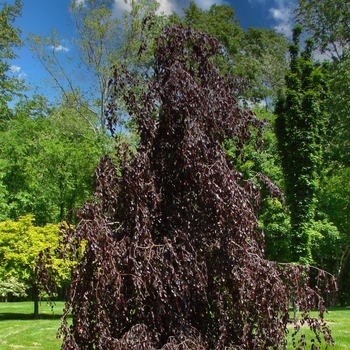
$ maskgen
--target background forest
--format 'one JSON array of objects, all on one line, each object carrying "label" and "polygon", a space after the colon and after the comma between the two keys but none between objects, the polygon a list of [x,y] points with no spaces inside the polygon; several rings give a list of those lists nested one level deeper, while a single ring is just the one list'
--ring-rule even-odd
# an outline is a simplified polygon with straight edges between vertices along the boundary
[{"label": "background forest", "polygon": [[[21,38],[21,28],[16,28],[15,21],[23,5],[17,0],[12,4],[1,4],[0,23],[0,296],[5,301],[33,295],[36,300],[43,291],[39,285],[38,261],[42,250],[50,247],[53,258],[53,268],[61,297],[70,280],[68,267],[54,251],[60,237],[59,224],[68,217],[75,224],[74,212],[93,196],[93,173],[101,157],[108,153],[118,165],[115,146],[126,142],[135,150],[140,139],[133,115],[129,116],[121,95],[125,95],[129,86],[115,94],[112,88],[113,67],[125,67],[135,75],[135,99],[140,97],[146,81],[155,67],[151,49],[139,59],[137,55],[147,38],[150,49],[163,28],[168,25],[181,25],[211,34],[222,43],[221,53],[213,58],[223,77],[228,73],[235,77],[235,94],[242,108],[253,110],[259,120],[264,121],[263,143],[256,147],[257,131],[251,131],[250,140],[242,150],[233,139],[226,138],[223,143],[227,156],[243,178],[259,185],[259,174],[266,174],[285,194],[285,200],[268,197],[266,188],[262,187],[261,208],[259,214],[259,225],[265,235],[265,258],[283,263],[294,262],[315,266],[332,274],[337,278],[339,290],[333,301],[342,306],[350,304],[350,120],[349,95],[350,57],[349,2],[342,0],[325,1],[301,0],[295,14],[296,27],[291,42],[283,35],[267,28],[240,28],[234,8],[224,5],[214,5],[208,10],[203,10],[191,3],[184,16],[157,14],[157,5],[151,1],[132,1],[132,11],[126,13],[122,23],[113,17],[109,1],[91,0],[81,3],[72,1],[70,9],[77,33],[75,46],[79,49],[79,64],[91,76],[87,86],[76,85],[56,51],[45,49],[59,45],[58,33],[53,32],[52,37],[42,37],[33,33],[27,38]],[[9,75],[11,60],[15,58],[14,47],[29,45],[38,62],[45,67],[51,84],[57,89],[57,99],[50,102],[45,96],[45,91],[30,92],[24,81]],[[107,128],[106,113],[112,108],[116,117],[114,135]],[[322,53],[326,59],[321,62],[314,59],[314,52]],[[151,17],[153,26],[143,27],[145,17]]]}]

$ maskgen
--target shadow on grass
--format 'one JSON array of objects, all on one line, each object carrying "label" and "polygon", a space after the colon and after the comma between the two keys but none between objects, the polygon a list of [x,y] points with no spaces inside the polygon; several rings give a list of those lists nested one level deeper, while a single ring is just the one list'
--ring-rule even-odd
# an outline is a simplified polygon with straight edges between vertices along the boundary
[{"label": "shadow on grass", "polygon": [[[33,314],[18,313],[6,312],[4,313],[0,313],[0,321],[15,320],[34,320],[32,321],[41,320],[58,320],[62,317],[62,313],[43,314],[39,314],[39,315],[38,319],[35,319]],[[70,315],[68,315],[68,319],[69,318],[73,317]]]}]

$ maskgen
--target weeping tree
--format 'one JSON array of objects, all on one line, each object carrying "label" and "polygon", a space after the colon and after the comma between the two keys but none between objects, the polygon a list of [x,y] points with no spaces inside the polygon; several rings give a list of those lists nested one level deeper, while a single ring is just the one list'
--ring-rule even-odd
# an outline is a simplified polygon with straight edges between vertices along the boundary
[{"label": "weeping tree", "polygon": [[[324,334],[328,343],[333,341],[323,319],[323,301],[318,289],[310,289],[307,269],[297,265],[278,264],[264,259],[264,235],[258,229],[257,213],[260,200],[259,188],[233,169],[222,145],[226,137],[234,140],[239,154],[253,129],[261,129],[262,125],[252,112],[241,109],[235,95],[236,86],[233,78],[220,76],[218,69],[211,63],[214,56],[222,53],[219,42],[212,36],[179,26],[165,28],[156,43],[154,53],[154,66],[143,91],[134,92],[139,82],[123,69],[117,69],[110,83],[117,97],[122,92],[130,114],[137,124],[140,140],[137,153],[130,152],[126,146],[118,149],[118,166],[107,156],[102,158],[95,172],[95,199],[85,204],[79,212],[80,223],[74,228],[65,226],[66,247],[75,250],[84,245],[84,253],[74,273],[61,329],[64,338],[62,349],[274,349],[284,348],[289,309],[288,298],[292,292],[305,312],[318,305],[320,309],[320,319],[311,318],[305,314],[303,320],[315,331],[315,341],[321,341],[320,335]],[[113,133],[118,119],[118,105],[111,95],[108,112],[109,127]],[[261,173],[258,178],[270,191],[272,195],[281,195],[278,189]],[[69,311],[73,316],[72,322],[66,321]],[[295,325],[295,334],[299,326]]]}]

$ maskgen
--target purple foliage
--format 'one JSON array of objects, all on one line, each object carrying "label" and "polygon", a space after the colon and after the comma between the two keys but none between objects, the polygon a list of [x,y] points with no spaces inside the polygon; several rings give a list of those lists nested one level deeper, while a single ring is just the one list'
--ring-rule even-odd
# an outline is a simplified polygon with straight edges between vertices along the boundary
[{"label": "purple foliage", "polygon": [[[165,28],[158,40],[154,54],[154,72],[140,98],[133,91],[134,80],[128,72],[116,70],[112,84],[115,92],[122,93],[130,113],[136,122],[140,136],[140,143],[136,154],[119,149],[117,167],[107,155],[101,161],[96,171],[95,199],[85,204],[79,213],[80,221],[76,228],[65,228],[67,246],[74,250],[84,242],[85,250],[72,279],[69,299],[61,330],[64,335],[63,349],[244,349],[284,349],[289,317],[289,298],[292,292],[304,312],[319,305],[321,316],[323,312],[322,299],[317,291],[310,288],[307,270],[303,267],[276,263],[264,259],[264,235],[258,229],[257,211],[260,193],[254,184],[246,180],[232,168],[222,146],[225,138],[234,139],[238,150],[249,140],[251,128],[262,128],[261,124],[252,112],[241,109],[236,97],[234,79],[222,77],[210,59],[220,51],[219,41],[208,35],[176,26]],[[324,322],[304,316],[318,335],[324,333],[332,341]],[[116,122],[116,104],[109,104],[109,124],[112,131]],[[262,173],[260,177],[273,194],[282,195]],[[67,315],[70,310],[73,316],[72,324],[68,326]]]}]

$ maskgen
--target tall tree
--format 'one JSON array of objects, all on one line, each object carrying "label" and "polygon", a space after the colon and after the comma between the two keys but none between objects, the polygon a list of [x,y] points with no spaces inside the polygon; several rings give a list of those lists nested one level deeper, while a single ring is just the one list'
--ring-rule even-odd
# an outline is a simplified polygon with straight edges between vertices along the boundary
[{"label": "tall tree", "polygon": [[299,0],[299,6],[296,11],[297,19],[308,31],[315,41],[316,47],[319,51],[326,54],[330,59],[329,65],[330,75],[330,92],[327,104],[329,116],[326,126],[326,145],[324,159],[326,165],[322,180],[322,186],[319,198],[319,210],[337,226],[341,238],[338,243],[337,260],[333,265],[334,273],[337,277],[339,282],[339,301],[344,304],[349,301],[349,293],[350,289],[348,272],[350,261],[350,240],[348,222],[349,197],[346,184],[349,171],[350,160],[349,156],[350,148],[349,142],[350,136],[349,84],[350,68],[350,28],[349,24],[350,4],[349,0],[323,0],[319,1],[307,0]]},{"label": "tall tree", "polygon": [[[73,102],[72,106],[76,108],[77,113],[84,117],[84,113],[82,107],[97,116],[99,121],[99,128],[105,129],[105,111],[109,92],[109,84],[112,74],[113,66],[132,65],[134,61],[134,57],[140,48],[144,34],[141,27],[143,17],[150,13],[154,13],[157,7],[157,3],[150,1],[139,0],[129,2],[131,10],[125,13],[123,22],[113,13],[113,0],[88,0],[83,2],[72,0],[69,10],[71,14],[76,34],[71,45],[76,49],[71,51],[71,55],[59,49],[62,47],[58,34],[53,28],[52,35],[45,38],[31,34],[29,38],[32,50],[37,58],[49,74],[53,83],[60,91],[62,96]],[[83,74],[85,83],[81,85],[76,77]],[[152,31],[147,34],[151,35]]]},{"label": "tall tree", "polygon": [[350,47],[350,27],[348,19],[350,15],[350,2],[347,0],[324,0],[320,1],[308,0],[299,0],[299,6],[297,9],[297,20],[307,29],[314,39],[317,49],[328,54],[331,59],[330,70],[331,74],[330,85],[331,92],[328,105],[329,107],[330,120],[327,126],[327,140],[329,144],[328,151],[328,160],[335,161],[334,166],[349,166],[349,126],[350,122],[349,107],[349,97]]},{"label": "tall tree", "polygon": [[305,51],[299,54],[299,40],[302,30],[301,26],[296,26],[293,31],[293,42],[290,46],[290,70],[286,76],[287,91],[280,96],[276,106],[275,112],[277,116],[276,121],[276,132],[285,180],[286,198],[291,214],[291,228],[292,232],[291,249],[291,261],[303,261],[307,263],[311,262],[310,238],[308,234],[308,224],[314,219],[316,194],[319,182],[320,168],[322,160],[322,136],[324,132],[325,114],[325,108],[324,104],[328,93],[328,89],[326,73],[322,66],[312,62],[313,41],[307,39]]},{"label": "tall tree", "polygon": [[348,20],[350,15],[350,0],[299,0],[299,6],[296,10],[297,21],[304,27],[313,38],[318,49],[323,53],[328,52],[334,59],[342,59],[345,49],[349,49],[350,39],[350,25]]},{"label": "tall tree", "polygon": [[190,2],[189,8],[184,10],[185,15],[184,19],[184,23],[189,26],[216,36],[219,41],[224,44],[227,51],[231,57],[239,53],[241,47],[240,42],[243,37],[244,33],[237,20],[234,9],[233,7],[225,5],[212,5],[209,10],[203,10],[197,7],[197,6],[194,2]]},{"label": "tall tree", "polygon": [[271,30],[259,28],[250,28],[245,31],[240,27],[233,7],[225,5],[212,5],[209,10],[200,10],[195,3],[191,2],[189,8],[184,10],[185,16],[182,22],[186,25],[213,35],[222,43],[224,48],[222,57],[217,58],[216,62],[219,66],[224,74],[228,72],[236,77],[243,78],[245,89],[241,89],[242,98],[258,101],[262,101],[276,98],[276,93],[284,85],[283,74],[286,68],[286,60],[285,55],[288,45],[286,37]]},{"label": "tall tree", "polygon": [[[86,242],[85,252],[71,283],[71,292],[62,328],[65,337],[62,349],[125,349],[152,348],[175,349],[219,349],[228,348],[265,349],[283,347],[289,315],[288,300],[290,291],[294,290],[305,311],[320,301],[320,296],[307,286],[308,278],[303,267],[292,265],[281,265],[265,260],[263,254],[264,236],[259,232],[256,214],[259,190],[253,184],[233,169],[222,145],[226,137],[235,140],[237,149],[241,149],[249,137],[251,129],[260,128],[261,124],[252,112],[241,110],[230,78],[224,79],[211,59],[220,51],[220,44],[214,37],[180,26],[164,27],[154,52],[154,74],[148,81],[140,103],[133,92],[132,86],[134,81],[130,72],[116,69],[113,85],[117,90],[122,89],[130,113],[135,116],[140,136],[138,151],[135,155],[122,148],[119,168],[106,156],[96,169],[95,199],[84,206],[79,214],[81,221],[75,229],[69,228],[65,231],[69,249],[75,243]],[[328,343],[332,341],[326,328],[320,327],[318,321],[310,319],[314,330],[325,331]],[[115,118],[111,107],[109,121],[113,132]],[[67,322],[67,315],[71,309],[74,318],[70,327]],[[270,181],[261,175],[261,179],[269,186]]]},{"label": "tall tree", "polygon": [[258,102],[270,103],[270,100],[275,101],[277,97],[278,92],[285,87],[284,74],[287,68],[286,54],[288,50],[288,41],[285,36],[270,29],[262,28],[257,28],[251,27],[246,30],[242,43],[242,50],[244,54],[241,60],[238,72],[243,77],[248,71],[248,76],[250,83],[250,89],[253,90],[249,95]]}]

